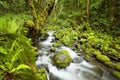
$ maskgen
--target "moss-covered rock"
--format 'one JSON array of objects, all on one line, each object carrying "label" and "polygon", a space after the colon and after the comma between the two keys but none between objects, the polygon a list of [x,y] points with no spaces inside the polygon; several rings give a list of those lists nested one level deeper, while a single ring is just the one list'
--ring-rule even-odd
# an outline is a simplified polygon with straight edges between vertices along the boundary
[{"label": "moss-covered rock", "polygon": [[80,42],[83,44],[83,43],[87,42],[87,39],[81,38]]},{"label": "moss-covered rock", "polygon": [[113,56],[117,58],[120,58],[120,53],[116,50],[112,48],[109,48],[107,52],[107,54],[110,54],[108,55]]},{"label": "moss-covered rock", "polygon": [[39,68],[37,75],[36,73],[36,77],[40,78],[37,80],[47,80],[46,68],[41,68],[40,70]]},{"label": "moss-covered rock", "polygon": [[114,68],[120,71],[120,63],[116,63],[114,66]]},{"label": "moss-covered rock", "polygon": [[57,50],[53,47],[49,49],[51,50],[49,51],[55,52]]},{"label": "moss-covered rock", "polygon": [[113,71],[113,75],[114,75],[118,78],[120,79],[120,72],[116,71]]},{"label": "moss-covered rock", "polygon": [[95,56],[100,55],[103,54],[98,50],[94,50],[94,55],[97,55]]},{"label": "moss-covered rock", "polygon": [[97,59],[102,62],[110,62],[109,56],[108,58],[106,55],[97,55]]},{"label": "moss-covered rock", "polygon": [[78,33],[72,30],[72,28],[66,28],[62,30],[60,30],[54,33],[55,36],[57,40],[61,41],[64,45],[68,46],[72,46],[70,45],[75,43],[74,42],[78,40]]},{"label": "moss-covered rock", "polygon": [[59,47],[59,45],[56,41],[53,45],[53,47]]},{"label": "moss-covered rock", "polygon": [[114,63],[110,62],[104,62],[104,64],[112,68],[114,67]]},{"label": "moss-covered rock", "polygon": [[54,60],[56,65],[59,67],[64,68],[62,67],[67,67],[70,63],[72,60],[71,56],[70,56],[68,51],[66,50],[61,50],[57,52],[55,56],[54,54],[53,60]]},{"label": "moss-covered rock", "polygon": [[115,43],[115,48],[118,50],[120,50],[120,45],[116,44]]}]

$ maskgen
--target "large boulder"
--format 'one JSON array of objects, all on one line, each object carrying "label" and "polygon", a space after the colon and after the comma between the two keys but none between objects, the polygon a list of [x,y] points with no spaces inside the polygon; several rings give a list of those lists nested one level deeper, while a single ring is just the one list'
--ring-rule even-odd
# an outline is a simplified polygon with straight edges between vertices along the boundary
[{"label": "large boulder", "polygon": [[72,61],[72,59],[68,51],[66,50],[61,50],[57,52],[56,53],[53,57],[53,58],[55,65],[61,68],[67,67]]}]

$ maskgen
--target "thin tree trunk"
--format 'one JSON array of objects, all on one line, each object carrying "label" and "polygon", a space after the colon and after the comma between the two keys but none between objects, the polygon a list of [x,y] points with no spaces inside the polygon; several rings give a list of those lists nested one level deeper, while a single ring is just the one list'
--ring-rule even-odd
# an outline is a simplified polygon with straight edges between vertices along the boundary
[{"label": "thin tree trunk", "polygon": [[90,4],[90,0],[87,0],[87,5],[86,9],[87,15],[87,23],[89,23],[89,12]]},{"label": "thin tree trunk", "polygon": [[110,3],[110,18],[111,26],[113,23],[115,18],[114,15],[114,0],[111,0]]}]

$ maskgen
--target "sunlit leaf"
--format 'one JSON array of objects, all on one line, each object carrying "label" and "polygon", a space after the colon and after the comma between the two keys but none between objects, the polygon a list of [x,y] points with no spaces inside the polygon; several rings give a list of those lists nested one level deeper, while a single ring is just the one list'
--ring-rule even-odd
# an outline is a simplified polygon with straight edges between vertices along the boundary
[{"label": "sunlit leaf", "polygon": [[1,46],[0,47],[0,53],[5,54],[7,54],[7,52],[5,48]]},{"label": "sunlit leaf", "polygon": [[30,69],[30,67],[24,64],[20,64],[20,65],[10,71],[10,73],[13,73],[22,69]]}]

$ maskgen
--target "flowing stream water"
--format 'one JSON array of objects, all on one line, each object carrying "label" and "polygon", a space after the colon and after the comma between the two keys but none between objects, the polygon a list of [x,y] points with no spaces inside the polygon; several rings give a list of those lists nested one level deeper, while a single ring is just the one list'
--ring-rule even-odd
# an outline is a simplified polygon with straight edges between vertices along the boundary
[{"label": "flowing stream water", "polygon": [[39,43],[39,45],[42,47],[39,49],[40,55],[38,57],[36,61],[36,65],[38,69],[44,67],[48,68],[47,69],[46,74],[47,72],[47,79],[50,80],[119,80],[117,79],[110,74],[108,73],[110,72],[106,72],[102,69],[95,65],[91,64],[88,62],[84,60],[82,56],[78,56],[76,52],[77,51],[74,51],[70,48],[66,46],[62,46],[55,49],[57,50],[61,50],[64,49],[68,51],[73,60],[68,67],[64,68],[61,69],[56,67],[56,66],[51,63],[53,63],[50,57],[55,54],[55,52],[51,52],[50,49],[51,48],[53,43],[54,43],[55,37],[53,35],[54,31],[49,31],[48,34],[49,35],[47,39],[46,40]]}]

